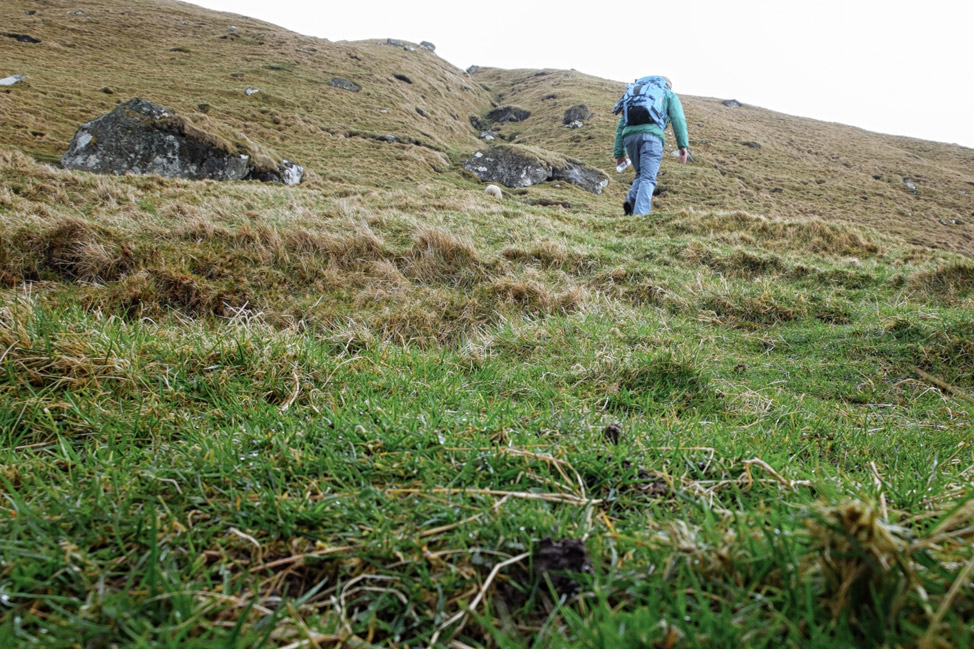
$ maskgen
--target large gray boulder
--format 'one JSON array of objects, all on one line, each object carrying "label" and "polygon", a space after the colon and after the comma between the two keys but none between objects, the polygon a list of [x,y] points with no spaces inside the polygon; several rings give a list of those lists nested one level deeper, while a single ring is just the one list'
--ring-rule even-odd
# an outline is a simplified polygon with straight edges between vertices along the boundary
[{"label": "large gray boulder", "polygon": [[525,120],[530,116],[530,112],[516,106],[505,106],[492,110],[487,114],[487,118],[492,121],[497,123],[512,122],[520,122]]},{"label": "large gray boulder", "polygon": [[588,167],[576,161],[557,154],[529,147],[505,144],[492,147],[484,151],[478,151],[463,164],[463,168],[478,176],[481,181],[500,183],[510,188],[526,187],[550,180],[560,180],[580,187],[595,194],[600,194],[609,183],[609,179],[602,171]]},{"label": "large gray boulder", "polygon": [[203,129],[159,105],[143,99],[136,98],[118,106],[112,112],[80,126],[61,161],[63,168],[105,174],[121,175],[126,173],[149,174],[190,179],[239,180],[252,179],[298,185],[303,176],[303,168],[286,160],[277,164],[267,156],[256,156],[239,148],[220,135]]},{"label": "large gray boulder", "polygon": [[583,122],[591,119],[593,115],[592,112],[586,104],[580,104],[571,107],[565,111],[563,118],[563,124],[570,125],[576,122]]},{"label": "large gray boulder", "polygon": [[485,151],[478,151],[463,164],[463,168],[477,175],[483,182],[498,182],[510,188],[527,187],[547,180],[552,174],[551,166],[538,157],[526,153],[513,146],[498,146]]}]

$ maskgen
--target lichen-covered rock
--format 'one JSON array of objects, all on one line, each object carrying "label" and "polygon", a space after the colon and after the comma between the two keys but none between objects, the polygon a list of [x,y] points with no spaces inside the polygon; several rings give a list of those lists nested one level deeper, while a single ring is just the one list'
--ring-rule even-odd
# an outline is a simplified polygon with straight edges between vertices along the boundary
[{"label": "lichen-covered rock", "polygon": [[303,168],[286,160],[277,164],[265,156],[258,163],[253,155],[243,151],[215,133],[208,132],[163,107],[141,98],[136,98],[118,106],[112,112],[80,126],[61,161],[63,168],[105,174],[122,175],[127,173],[148,174],[191,179],[236,180],[253,179],[298,184],[303,176]]},{"label": "lichen-covered rock", "polygon": [[498,146],[483,152],[479,151],[463,164],[464,169],[477,175],[482,181],[498,182],[510,188],[527,187],[542,182],[548,179],[552,171],[550,166],[545,165],[544,161],[520,151],[516,148],[511,146]]},{"label": "lichen-covered rock", "polygon": [[463,164],[464,169],[477,175],[481,181],[499,183],[511,188],[526,187],[550,180],[559,180],[579,186],[595,194],[601,194],[610,181],[603,172],[557,154],[528,147],[504,144],[476,153]]}]

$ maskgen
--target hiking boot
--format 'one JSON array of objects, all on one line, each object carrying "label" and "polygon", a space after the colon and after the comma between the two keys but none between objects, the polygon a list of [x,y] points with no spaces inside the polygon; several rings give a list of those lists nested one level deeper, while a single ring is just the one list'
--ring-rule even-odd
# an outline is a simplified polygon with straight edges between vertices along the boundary
[{"label": "hiking boot", "polygon": [[629,216],[633,214],[633,207],[628,198],[623,204],[623,208],[625,216]]}]

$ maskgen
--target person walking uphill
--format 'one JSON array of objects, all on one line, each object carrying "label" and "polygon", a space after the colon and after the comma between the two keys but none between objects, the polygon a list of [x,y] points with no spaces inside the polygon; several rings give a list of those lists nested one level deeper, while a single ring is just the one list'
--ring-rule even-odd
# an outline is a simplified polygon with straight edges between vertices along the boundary
[{"label": "person walking uphill", "polygon": [[689,157],[687,124],[681,101],[672,90],[672,84],[668,78],[660,76],[650,76],[638,79],[632,84],[628,84],[625,94],[616,105],[612,113],[620,115],[615,137],[613,152],[617,165],[624,165],[627,151],[634,169],[635,177],[623,207],[626,214],[646,215],[652,212],[652,197],[657,183],[656,179],[664,149],[664,132],[667,125],[671,123],[679,151],[679,162],[685,165]]}]

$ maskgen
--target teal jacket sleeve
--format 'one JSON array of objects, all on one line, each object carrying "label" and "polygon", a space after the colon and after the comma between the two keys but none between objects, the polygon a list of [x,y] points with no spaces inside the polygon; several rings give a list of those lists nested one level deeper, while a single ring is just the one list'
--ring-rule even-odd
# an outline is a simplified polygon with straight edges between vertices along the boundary
[{"label": "teal jacket sleeve", "polygon": [[623,142],[623,134],[624,126],[622,117],[620,117],[618,123],[613,146],[613,157],[617,159],[625,156],[625,150]]},{"label": "teal jacket sleeve", "polygon": [[688,132],[686,120],[681,101],[675,93],[670,92],[668,98],[668,114],[670,118],[674,134],[679,148],[688,148]]}]

